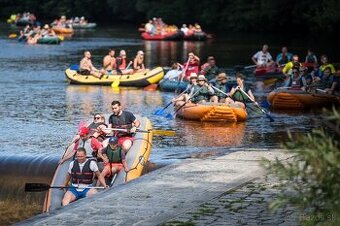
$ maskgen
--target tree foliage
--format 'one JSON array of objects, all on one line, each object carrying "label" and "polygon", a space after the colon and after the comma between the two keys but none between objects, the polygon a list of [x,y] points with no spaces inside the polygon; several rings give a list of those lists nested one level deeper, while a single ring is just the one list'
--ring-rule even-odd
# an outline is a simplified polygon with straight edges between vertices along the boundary
[{"label": "tree foliage", "polygon": [[340,142],[339,144],[340,133],[339,127],[340,123],[340,113],[334,109],[332,114],[326,118],[326,124],[332,127],[325,130],[315,130],[310,134],[296,138],[291,137],[291,141],[285,144],[289,153],[293,154],[293,158],[286,162],[282,162],[277,159],[273,162],[266,160],[264,162],[265,167],[272,173],[278,176],[281,182],[282,193],[276,201],[272,203],[272,207],[280,206],[288,203],[298,207],[301,211],[300,219],[304,225],[340,225]]},{"label": "tree foliage", "polygon": [[0,3],[0,17],[4,19],[8,17],[12,13],[28,11],[35,13],[40,20],[52,20],[62,15],[73,16],[84,16],[94,21],[109,24],[122,22],[139,23],[143,23],[148,19],[155,17],[162,17],[165,22],[178,25],[179,26],[183,23],[199,23],[209,30],[236,31],[251,31],[255,32],[272,31],[301,32],[334,32],[340,24],[340,1],[334,0],[317,0],[301,1],[289,0],[283,1],[261,0],[202,0],[196,3],[189,0],[100,0],[96,1],[86,0],[60,0],[56,1],[52,0],[2,0]]}]

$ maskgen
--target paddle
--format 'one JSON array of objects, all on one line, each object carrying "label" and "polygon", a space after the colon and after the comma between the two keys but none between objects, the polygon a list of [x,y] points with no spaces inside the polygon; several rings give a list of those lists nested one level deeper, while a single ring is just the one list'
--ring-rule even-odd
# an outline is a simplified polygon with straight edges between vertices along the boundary
[{"label": "paddle", "polygon": [[[172,103],[172,101],[168,103],[164,108],[156,110],[154,114],[155,115],[163,115],[165,109],[169,107]],[[175,99],[184,94],[188,89],[189,88],[186,89],[180,94],[176,97],[175,98]]]},{"label": "paddle", "polygon": [[240,65],[236,65],[235,67],[234,65],[235,71],[240,71],[249,69],[257,67],[257,65],[252,65],[246,66]]},{"label": "paddle", "polygon": [[169,119],[174,119],[178,111],[186,105],[193,97],[197,95],[204,86],[203,86],[193,94],[186,102],[177,109],[176,110],[173,114],[170,113],[166,115],[166,118]]},{"label": "paddle", "polygon": [[230,95],[221,90],[216,87],[211,85],[212,88],[220,92],[228,97],[230,97]]},{"label": "paddle", "polygon": [[[136,132],[144,133],[148,133],[152,132],[155,135],[160,135],[173,136],[177,133],[175,131],[171,130],[158,130],[154,129],[146,130],[137,129]],[[108,128],[105,130],[110,130],[117,131],[128,132],[129,134],[130,130],[129,129],[117,128]]]},{"label": "paddle", "polygon": [[[25,192],[42,192],[52,188],[62,189],[66,188],[70,188],[73,186],[50,186],[49,184],[41,183],[26,183],[25,186]],[[101,189],[105,189],[105,187],[92,187],[88,186],[90,187],[81,187],[84,188],[90,188]],[[79,187],[74,187],[77,188]]]},{"label": "paddle", "polygon": [[262,108],[258,105],[258,103],[254,100],[242,89],[238,86],[237,89],[239,90],[249,99],[261,110],[261,112],[265,114],[266,116],[270,121],[270,122],[274,122],[274,119],[270,116],[268,112],[267,112]]},{"label": "paddle", "polygon": [[175,91],[175,93],[178,93],[179,87],[180,89],[180,84],[183,80],[185,76],[186,72],[187,71],[190,59],[190,57],[188,57],[188,59],[186,63],[186,65],[180,76],[179,78],[178,76],[178,80],[177,87]]}]

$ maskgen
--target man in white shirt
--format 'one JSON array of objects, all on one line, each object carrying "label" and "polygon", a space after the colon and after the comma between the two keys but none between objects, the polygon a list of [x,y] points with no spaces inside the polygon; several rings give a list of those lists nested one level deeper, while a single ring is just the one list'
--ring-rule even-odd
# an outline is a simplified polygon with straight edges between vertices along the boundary
[{"label": "man in white shirt", "polygon": [[83,147],[77,149],[77,159],[76,159],[70,163],[67,176],[64,183],[65,187],[67,187],[70,180],[72,179],[72,183],[70,188],[66,192],[62,201],[62,206],[68,205],[69,203],[81,198],[87,197],[96,194],[97,190],[94,188],[90,188],[93,183],[93,178],[95,174],[98,178],[99,182],[106,188],[108,188],[105,181],[104,177],[101,175],[96,162],[93,160],[86,158],[86,151]]},{"label": "man in white shirt", "polygon": [[264,44],[266,45],[263,45],[262,50],[257,52],[257,53],[253,55],[252,60],[257,67],[268,67],[273,65],[274,63],[273,59],[271,55],[268,51],[268,45]]}]

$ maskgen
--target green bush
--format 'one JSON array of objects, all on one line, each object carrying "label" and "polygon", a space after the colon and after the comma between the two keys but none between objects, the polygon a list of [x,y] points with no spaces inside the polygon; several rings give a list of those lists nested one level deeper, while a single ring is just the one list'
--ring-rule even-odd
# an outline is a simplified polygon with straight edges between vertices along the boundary
[{"label": "green bush", "polygon": [[292,205],[299,209],[301,214],[299,218],[302,224],[307,225],[340,225],[340,147],[339,143],[340,133],[339,127],[340,121],[340,115],[338,111],[333,108],[333,112],[325,116],[325,125],[329,125],[327,129],[315,129],[310,134],[293,138],[290,134],[290,141],[284,145],[288,153],[292,154],[291,158],[284,162],[277,159],[274,161],[264,160],[264,165],[267,170],[278,177],[281,183],[281,192],[277,200],[270,204],[273,209],[277,207],[288,204]]}]

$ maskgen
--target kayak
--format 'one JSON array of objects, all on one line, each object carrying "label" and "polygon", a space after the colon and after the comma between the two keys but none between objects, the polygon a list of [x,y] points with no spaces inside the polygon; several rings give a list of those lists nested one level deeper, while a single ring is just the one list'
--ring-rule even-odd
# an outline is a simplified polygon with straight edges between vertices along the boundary
[{"label": "kayak", "polygon": [[180,118],[191,120],[200,121],[223,122],[236,122],[245,121],[247,118],[247,114],[246,110],[238,105],[231,104],[215,103],[208,102],[199,104],[188,103],[178,111],[176,116]]},{"label": "kayak", "polygon": [[135,73],[131,75],[105,75],[100,79],[90,75],[81,75],[75,70],[69,69],[71,68],[66,69],[65,74],[70,84],[93,85],[110,85],[118,79],[119,81],[119,86],[143,87],[147,86],[151,84],[155,84],[159,82],[163,78],[164,74],[162,67],[157,67],[145,73],[143,72]]},{"label": "kayak", "polygon": [[280,67],[271,66],[269,67],[257,67],[254,71],[255,76],[263,77],[270,76],[284,76],[282,72],[282,68]]},{"label": "kayak", "polygon": [[67,28],[63,27],[53,26],[52,29],[56,32],[54,33],[61,34],[73,34],[74,32],[75,31],[71,28]]},{"label": "kayak", "polygon": [[323,93],[311,93],[303,91],[299,89],[284,88],[280,88],[274,90],[268,94],[267,99],[273,109],[281,109],[294,110],[309,109],[326,107],[330,107],[333,105],[340,105],[340,98],[336,96]]},{"label": "kayak", "polygon": [[166,79],[162,79],[159,83],[160,90],[165,91],[172,92],[176,90],[183,92],[186,88],[188,84],[188,82],[182,81],[180,82],[172,80]]},{"label": "kayak", "polygon": [[89,23],[85,24],[73,23],[72,26],[74,29],[89,29],[94,28],[98,25],[95,23]]},{"label": "kayak", "polygon": [[[145,164],[148,160],[151,152],[152,132],[148,133],[139,133],[137,132],[134,137],[134,141],[132,146],[126,155],[126,159],[129,169],[134,169],[127,173],[123,170],[120,171],[115,178],[114,181],[108,181],[109,183],[113,182],[112,187],[116,187],[117,186],[125,183],[137,178],[141,176]],[[51,212],[57,208],[61,207],[61,202],[65,192],[60,189],[49,189],[45,196],[43,208],[43,212]],[[51,186],[63,186],[65,179],[67,175],[67,171],[71,160],[68,160],[58,166],[54,174],[51,184]],[[141,122],[140,129],[143,130],[151,130],[152,128],[151,121],[147,118],[136,115],[137,119]],[[103,162],[97,162],[99,169],[103,168]],[[72,145],[66,150],[71,152],[74,146]],[[106,119],[108,119],[109,115],[105,115]],[[91,151],[87,151],[88,156]]]},{"label": "kayak", "polygon": [[48,37],[49,36],[38,39],[37,43],[40,44],[60,44],[62,40],[57,36],[52,36]]},{"label": "kayak", "polygon": [[193,41],[203,41],[207,40],[208,37],[206,33],[204,32],[194,32],[194,33],[186,35],[184,35],[184,40]]},{"label": "kayak", "polygon": [[182,40],[184,35],[183,32],[179,31],[174,31],[176,32],[169,32],[165,34],[162,34],[152,35],[146,32],[143,32],[141,35],[142,39],[147,40]]}]

